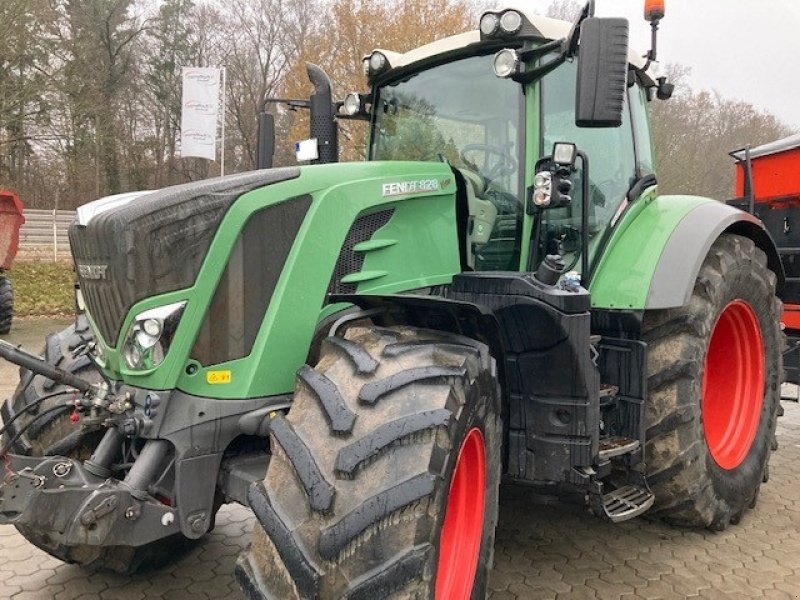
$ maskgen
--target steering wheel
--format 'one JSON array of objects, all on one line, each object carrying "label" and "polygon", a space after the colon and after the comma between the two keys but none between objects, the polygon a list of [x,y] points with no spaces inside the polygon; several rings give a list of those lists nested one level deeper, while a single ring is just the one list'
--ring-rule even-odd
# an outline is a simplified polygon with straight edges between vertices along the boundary
[{"label": "steering wheel", "polygon": [[492,155],[499,158],[490,168],[488,158],[484,170],[481,174],[485,177],[490,180],[512,174],[517,170],[518,164],[516,159],[509,154],[507,150],[499,146],[475,143],[466,145],[460,152],[460,157],[463,162],[475,171],[480,171],[475,164],[466,157],[466,153],[477,152],[482,152],[488,155]]}]

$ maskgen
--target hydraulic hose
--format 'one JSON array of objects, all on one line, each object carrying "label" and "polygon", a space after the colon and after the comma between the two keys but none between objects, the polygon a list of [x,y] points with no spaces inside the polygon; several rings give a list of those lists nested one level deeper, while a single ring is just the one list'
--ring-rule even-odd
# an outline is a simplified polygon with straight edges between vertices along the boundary
[{"label": "hydraulic hose", "polygon": [[48,378],[57,383],[62,383],[77,389],[82,392],[88,392],[92,387],[91,383],[48,363],[44,360],[16,347],[6,341],[0,340],[0,356],[8,361],[25,368],[37,374]]}]

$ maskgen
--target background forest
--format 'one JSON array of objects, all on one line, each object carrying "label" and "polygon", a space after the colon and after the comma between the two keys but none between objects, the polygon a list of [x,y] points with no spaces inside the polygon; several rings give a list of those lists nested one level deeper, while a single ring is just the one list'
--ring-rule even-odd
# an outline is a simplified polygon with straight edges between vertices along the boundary
[{"label": "background forest", "polygon": [[[265,96],[307,98],[311,90],[303,68],[306,61],[317,63],[331,75],[337,97],[367,87],[361,69],[361,57],[378,46],[402,52],[443,36],[475,28],[484,3],[473,0],[95,0],[1,0],[0,15],[0,186],[17,190],[30,208],[70,208],[102,196],[134,189],[149,189],[217,175],[219,163],[179,157],[181,90],[181,66],[225,66],[227,70],[226,173],[250,170],[255,165],[256,117]],[[691,192],[724,199],[732,194],[732,164],[726,153],[747,143],[754,145],[783,137],[793,132],[772,115],[746,103],[686,86],[687,67],[671,64],[667,68],[678,88],[670,102],[652,102],[658,173],[663,192]],[[293,142],[307,136],[307,119],[302,113],[280,112],[278,119],[276,166],[294,163]],[[363,158],[363,127],[344,125],[340,139],[343,160]],[[550,6],[549,15],[570,18],[579,5],[571,0],[557,0]]]}]

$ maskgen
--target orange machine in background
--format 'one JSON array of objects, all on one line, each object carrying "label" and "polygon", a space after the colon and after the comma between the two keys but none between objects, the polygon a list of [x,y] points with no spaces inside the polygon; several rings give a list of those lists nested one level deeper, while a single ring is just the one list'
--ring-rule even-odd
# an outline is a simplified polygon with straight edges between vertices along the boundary
[{"label": "orange machine in background", "polygon": [[760,218],[777,246],[786,277],[784,285],[778,294],[785,305],[782,320],[788,340],[788,345],[784,355],[787,382],[800,384],[800,135],[794,135],[787,138],[754,148],[747,148],[730,153],[736,160],[736,178],[735,191],[737,198],[729,203],[748,211]]}]

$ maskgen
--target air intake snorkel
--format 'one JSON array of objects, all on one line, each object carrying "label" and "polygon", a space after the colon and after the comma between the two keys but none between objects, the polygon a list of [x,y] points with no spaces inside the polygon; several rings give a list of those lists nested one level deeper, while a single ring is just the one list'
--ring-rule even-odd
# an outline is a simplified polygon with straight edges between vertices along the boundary
[{"label": "air intake snorkel", "polygon": [[321,67],[307,62],[306,67],[308,76],[315,90],[310,99],[310,138],[317,138],[319,158],[312,163],[319,164],[338,162],[338,134],[333,103],[330,79]]},{"label": "air intake snorkel", "polygon": [[300,100],[277,98],[265,98],[258,118],[257,169],[272,168],[275,145],[275,120],[273,115],[267,113],[267,105],[271,103],[284,104],[291,110],[302,108],[310,110],[310,138],[316,140],[318,154],[311,164],[324,164],[338,162],[338,131],[335,117],[339,104],[335,104],[332,99],[332,91],[330,78],[321,67],[311,63],[306,63],[306,68],[309,79],[314,87],[314,91],[309,100]]}]

